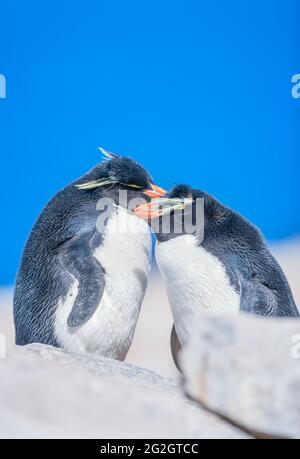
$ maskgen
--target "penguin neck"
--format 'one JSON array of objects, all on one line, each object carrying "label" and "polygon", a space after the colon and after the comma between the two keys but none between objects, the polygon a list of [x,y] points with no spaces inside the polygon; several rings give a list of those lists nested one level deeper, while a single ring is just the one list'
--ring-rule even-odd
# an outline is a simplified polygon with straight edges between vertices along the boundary
[{"label": "penguin neck", "polygon": [[204,313],[219,313],[234,314],[238,313],[240,301],[239,295],[233,288],[227,275],[226,270],[220,260],[198,243],[197,238],[192,235],[182,235],[164,242],[157,242],[156,247],[156,259],[161,273],[163,277],[172,311],[175,326],[179,340],[182,345],[187,341],[195,325]]}]

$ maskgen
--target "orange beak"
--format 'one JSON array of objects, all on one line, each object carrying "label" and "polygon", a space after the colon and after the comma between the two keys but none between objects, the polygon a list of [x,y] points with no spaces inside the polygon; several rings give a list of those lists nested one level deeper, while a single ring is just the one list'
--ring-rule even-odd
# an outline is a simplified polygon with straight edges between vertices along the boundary
[{"label": "orange beak", "polygon": [[157,186],[153,184],[151,184],[151,189],[144,191],[144,194],[151,198],[160,198],[166,195],[167,192],[163,189],[162,188]]},{"label": "orange beak", "polygon": [[140,205],[133,210],[134,214],[140,218],[146,220],[150,220],[156,218],[160,216],[160,213],[155,203],[147,203],[149,204],[144,204]]},{"label": "orange beak", "polygon": [[192,198],[157,198],[149,203],[138,205],[134,210],[135,215],[145,220],[150,220],[170,214],[173,211],[184,211],[187,205],[192,204],[193,200]]}]

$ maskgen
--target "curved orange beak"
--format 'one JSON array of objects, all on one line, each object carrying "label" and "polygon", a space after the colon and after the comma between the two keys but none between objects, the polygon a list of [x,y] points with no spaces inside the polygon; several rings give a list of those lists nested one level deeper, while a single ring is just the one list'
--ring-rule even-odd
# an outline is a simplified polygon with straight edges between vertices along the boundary
[{"label": "curved orange beak", "polygon": [[144,194],[151,198],[160,198],[166,195],[167,192],[164,189],[153,184],[150,185],[151,189],[147,190],[144,191]]},{"label": "curved orange beak", "polygon": [[140,218],[146,220],[150,220],[170,214],[173,211],[183,211],[188,205],[192,204],[193,200],[192,198],[157,198],[152,201],[145,204],[141,204],[134,209],[134,214]]},{"label": "curved orange beak", "polygon": [[157,205],[154,203],[147,203],[149,204],[144,204],[140,205],[133,210],[134,214],[140,218],[146,220],[151,220],[160,216],[159,210],[157,210]]}]

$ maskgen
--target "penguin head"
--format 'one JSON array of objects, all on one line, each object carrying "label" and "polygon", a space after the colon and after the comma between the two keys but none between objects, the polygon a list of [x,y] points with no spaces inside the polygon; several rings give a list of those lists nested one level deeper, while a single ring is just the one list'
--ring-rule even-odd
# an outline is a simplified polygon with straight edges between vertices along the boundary
[{"label": "penguin head", "polygon": [[127,202],[133,199],[140,198],[147,201],[151,198],[158,198],[164,196],[166,192],[161,188],[155,185],[152,178],[144,168],[133,159],[119,156],[113,153],[108,152],[101,148],[103,154],[106,161],[101,163],[80,180],[74,185],[80,190],[84,190],[90,192],[97,199],[101,196],[111,197],[117,203],[122,205],[122,200],[119,199],[119,193],[122,189],[127,192]]},{"label": "penguin head", "polygon": [[147,220],[157,238],[161,242],[189,233],[196,234],[196,227],[187,229],[186,221],[194,222],[196,216],[194,204],[197,196],[197,192],[187,185],[178,185],[169,192],[163,197],[154,199],[149,203],[139,206],[134,210],[135,214],[144,219]]},{"label": "penguin head", "polygon": [[194,198],[196,198],[197,193],[198,192],[188,185],[182,184],[176,186],[168,193],[167,193],[166,197],[170,199],[182,199],[182,200],[186,199],[190,199],[194,200]]},{"label": "penguin head", "polygon": [[176,186],[163,197],[157,199],[153,199],[151,203],[139,206],[134,211],[136,215],[148,221],[156,236],[160,242],[184,235],[190,234],[196,237],[202,241],[204,236],[204,224],[206,228],[219,223],[223,218],[225,209],[217,200],[203,191],[194,189],[190,186],[181,184]]}]

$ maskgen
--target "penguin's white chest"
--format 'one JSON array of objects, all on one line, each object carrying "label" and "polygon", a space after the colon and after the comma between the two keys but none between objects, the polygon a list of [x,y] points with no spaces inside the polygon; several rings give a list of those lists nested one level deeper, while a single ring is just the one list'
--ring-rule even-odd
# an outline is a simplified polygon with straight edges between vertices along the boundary
[{"label": "penguin's white chest", "polygon": [[189,337],[191,332],[198,320],[201,320],[201,313],[206,312],[233,314],[239,313],[240,299],[239,294],[236,292],[231,284],[224,267],[219,260],[201,246],[197,246],[195,237],[191,235],[184,235],[156,244],[156,259],[161,273],[163,277],[172,311],[175,327],[181,344],[185,343]]},{"label": "penguin's white chest", "polygon": [[126,356],[132,341],[140,309],[146,289],[151,263],[151,236],[147,224],[121,207],[116,207],[116,213],[111,216],[107,224],[101,245],[95,250],[94,255],[105,270],[105,289],[100,303],[96,311],[87,323],[75,329],[70,329],[67,324],[67,320],[72,308],[78,292],[78,281],[75,279],[66,301],[58,305],[55,323],[55,329],[57,337],[63,348],[70,352],[83,353],[95,353],[107,357],[123,360]]}]

